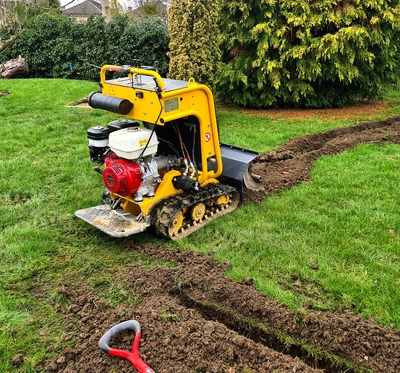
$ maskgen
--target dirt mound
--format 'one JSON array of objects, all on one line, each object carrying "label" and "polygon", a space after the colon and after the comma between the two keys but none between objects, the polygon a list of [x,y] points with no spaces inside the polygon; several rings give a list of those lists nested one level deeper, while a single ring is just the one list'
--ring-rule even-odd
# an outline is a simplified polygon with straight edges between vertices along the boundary
[{"label": "dirt mound", "polygon": [[[142,325],[143,337],[140,349],[142,358],[157,372],[274,372],[311,372],[316,371],[335,372],[349,372],[362,367],[381,372],[391,372],[400,371],[400,334],[377,325],[373,320],[367,321],[348,312],[341,314],[331,314],[306,310],[299,312],[288,310],[285,305],[272,300],[247,284],[253,283],[249,280],[244,283],[237,283],[222,274],[230,264],[221,264],[214,260],[192,252],[175,250],[168,247],[132,246],[128,248],[159,259],[172,261],[176,266],[172,268],[158,267],[147,269],[135,266],[127,269],[133,291],[141,301],[130,307],[112,309],[84,289],[73,289],[66,292],[71,302],[64,311],[71,335],[77,336],[76,348],[64,351],[46,365],[46,370],[67,372],[134,371],[128,362],[108,356],[98,349],[97,344],[102,334],[113,325],[127,319],[138,319]],[[112,347],[129,349],[133,339],[133,334],[125,333],[111,342]],[[340,361],[347,358],[351,367]]]},{"label": "dirt mound", "polygon": [[74,102],[66,106],[68,107],[77,107],[92,108],[89,105],[88,101],[88,97],[84,97],[84,98],[78,100]]},{"label": "dirt mound", "polygon": [[376,144],[382,144],[387,142],[400,143],[400,117],[395,117],[381,121],[369,123],[362,123],[351,127],[341,128],[320,133],[298,137],[293,139],[274,151],[262,154],[254,160],[249,167],[249,172],[258,175],[262,177],[262,182],[263,190],[256,192],[249,190],[245,190],[244,196],[245,202],[259,202],[270,192],[291,187],[308,180],[312,167],[313,162],[323,155],[335,155],[354,148],[361,143]]},{"label": "dirt mound", "polygon": [[[127,361],[108,356],[98,348],[98,342],[101,336],[107,329],[123,320],[135,318],[141,322],[143,334],[140,346],[140,356],[157,372],[274,372],[278,371],[297,372],[318,372],[295,358],[283,355],[236,333],[221,323],[207,320],[196,310],[182,305],[179,298],[170,295],[162,280],[163,269],[157,268],[151,271],[131,268],[134,288],[144,300],[138,305],[114,310],[83,289],[73,289],[67,292],[72,304],[65,310],[68,331],[78,338],[74,349],[68,348],[46,364],[45,371],[53,372],[134,372],[133,368]],[[110,343],[111,347],[126,349],[130,349],[134,335],[128,332],[123,332]],[[170,275],[169,285],[173,282],[173,271],[166,270]],[[151,275],[158,272],[157,280]]]}]

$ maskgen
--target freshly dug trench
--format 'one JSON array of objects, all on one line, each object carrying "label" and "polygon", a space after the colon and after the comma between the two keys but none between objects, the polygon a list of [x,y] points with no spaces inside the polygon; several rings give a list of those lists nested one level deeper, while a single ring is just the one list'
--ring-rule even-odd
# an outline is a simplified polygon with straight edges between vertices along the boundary
[{"label": "freshly dug trench", "polygon": [[261,176],[261,181],[263,190],[259,191],[253,191],[245,188],[244,197],[245,202],[258,202],[264,199],[266,194],[275,191],[286,189],[308,180],[312,168],[313,162],[324,155],[335,155],[347,150],[353,149],[361,143],[374,144],[382,144],[387,142],[400,143],[400,117],[394,117],[382,121],[367,123],[362,123],[354,126],[336,129],[321,133],[297,137],[291,140],[276,150],[262,154],[252,161],[249,167],[249,172]]},{"label": "freshly dug trench", "polygon": [[[159,259],[164,259],[181,264],[173,269],[166,269],[158,268],[136,280],[135,287],[147,285],[147,281],[141,279],[151,277],[153,283],[158,279],[160,286],[157,291],[170,291],[182,300],[184,304],[194,307],[206,317],[207,311],[211,318],[217,319],[230,327],[240,323],[240,318],[244,318],[254,324],[261,324],[273,330],[278,330],[293,339],[293,343],[297,345],[308,343],[318,350],[346,359],[355,366],[371,369],[377,372],[391,372],[400,371],[400,334],[379,325],[373,320],[366,320],[348,311],[341,313],[331,313],[308,310],[300,313],[289,309],[283,304],[269,299],[268,296],[243,283],[237,283],[223,275],[224,268],[217,261],[189,251],[180,251],[167,247],[158,248],[149,245],[131,247],[142,253],[150,255]],[[316,360],[316,366],[335,372],[339,371],[334,367],[328,368],[325,360],[320,366]],[[214,309],[202,312],[204,305]],[[131,276],[136,278],[138,272],[130,271]],[[306,357],[305,350],[298,355]],[[196,303],[200,308],[196,308]]]},{"label": "freshly dug trench", "polygon": [[[228,267],[212,259],[190,251],[181,251],[167,247],[156,247],[149,245],[136,246],[131,244],[126,247],[158,259],[171,261],[177,265],[173,268],[158,267],[147,269],[136,265],[127,268],[130,285],[138,300],[138,304],[126,305],[113,309],[86,289],[70,287],[68,291],[63,288],[63,295],[70,299],[70,306],[60,310],[65,314],[68,338],[77,338],[74,348],[68,348],[46,363],[45,371],[54,372],[105,372],[109,371],[128,372],[133,370],[128,362],[104,354],[96,345],[102,334],[115,324],[128,319],[136,319],[142,324],[143,336],[140,351],[142,358],[157,372],[271,372],[275,371],[284,372],[349,372],[370,369],[376,372],[389,373],[400,371],[400,334],[382,327],[373,320],[366,320],[349,312],[340,313],[328,313],[306,310],[299,312],[288,310],[284,304],[271,300],[264,294],[244,283],[237,283],[222,274]],[[111,343],[112,347],[128,349],[133,341],[132,333],[125,333]],[[305,344],[311,345],[314,351],[311,355]],[[55,345],[48,350],[58,349]]]},{"label": "freshly dug trench", "polygon": [[[122,320],[135,318],[141,322],[143,335],[140,347],[140,356],[157,372],[222,372],[323,372],[309,367],[298,359],[279,353],[238,334],[220,323],[206,320],[195,310],[184,307],[172,296],[167,294],[157,279],[148,283],[149,287],[139,286],[145,292],[143,302],[130,308],[113,310],[85,289],[72,289],[69,293],[71,304],[65,311],[68,331],[73,335],[78,337],[74,348],[68,348],[60,353],[57,357],[47,362],[45,369],[48,372],[134,372],[133,368],[128,361],[105,355],[98,347],[98,340],[107,329]],[[116,348],[130,349],[134,335],[125,331],[111,342],[111,346]],[[140,275],[152,275],[148,270],[139,269]]]}]

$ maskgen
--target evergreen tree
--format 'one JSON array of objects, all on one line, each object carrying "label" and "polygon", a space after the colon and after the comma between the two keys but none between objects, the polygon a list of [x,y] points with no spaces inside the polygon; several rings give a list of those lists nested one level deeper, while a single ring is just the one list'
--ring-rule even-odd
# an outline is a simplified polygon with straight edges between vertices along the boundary
[{"label": "evergreen tree", "polygon": [[170,52],[169,51],[170,63],[169,76],[177,79],[188,80],[191,76],[197,81],[213,86],[216,76],[218,64],[221,56],[221,52],[219,46],[219,32],[218,23],[221,6],[221,0],[215,0],[211,1],[203,0],[172,0],[169,10]]},{"label": "evergreen tree", "polygon": [[117,15],[118,14],[122,14],[123,12],[123,8],[121,4],[118,0],[109,0],[109,6],[111,17],[113,17]]},{"label": "evergreen tree", "polygon": [[257,107],[288,104],[294,106],[317,107],[342,106],[357,98],[377,98],[384,84],[395,82],[399,77],[400,15],[400,1],[382,0],[278,0],[229,1],[225,0],[221,17],[221,29],[223,33],[223,56],[222,71],[218,88],[225,97],[230,97],[234,103]]}]

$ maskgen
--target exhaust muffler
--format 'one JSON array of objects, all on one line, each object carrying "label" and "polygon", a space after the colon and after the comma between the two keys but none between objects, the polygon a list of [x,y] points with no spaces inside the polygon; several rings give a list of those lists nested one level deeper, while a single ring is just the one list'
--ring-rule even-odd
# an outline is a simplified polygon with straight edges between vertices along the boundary
[{"label": "exhaust muffler", "polygon": [[92,92],[88,97],[88,101],[89,105],[93,108],[97,108],[105,110],[119,114],[126,115],[132,110],[133,104],[129,100],[115,97],[113,97],[96,92]]}]

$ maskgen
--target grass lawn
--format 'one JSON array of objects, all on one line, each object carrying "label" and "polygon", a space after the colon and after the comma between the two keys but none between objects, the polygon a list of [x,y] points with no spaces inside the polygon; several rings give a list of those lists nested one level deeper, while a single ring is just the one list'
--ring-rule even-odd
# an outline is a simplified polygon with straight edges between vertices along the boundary
[{"label": "grass lawn", "polygon": [[[12,94],[0,98],[0,144],[2,151],[0,168],[0,372],[16,371],[10,362],[14,355],[21,352],[26,358],[19,371],[39,371],[50,345],[63,346],[74,342],[61,339],[65,334],[63,317],[55,308],[67,302],[59,290],[67,281],[87,286],[114,306],[131,303],[135,296],[124,281],[124,263],[160,264],[135,252],[121,250],[126,241],[161,243],[166,242],[146,233],[123,240],[113,239],[72,217],[75,210],[98,204],[103,188],[99,175],[92,171],[87,145],[86,130],[93,125],[105,125],[117,116],[97,110],[64,107],[98,88],[95,83],[61,80],[1,80],[0,91],[7,89]],[[374,317],[383,325],[400,324],[400,229],[398,187],[400,183],[400,146],[391,144],[382,146],[364,145],[335,157],[324,157],[317,162],[310,182],[280,193],[271,194],[260,206],[248,204],[213,222],[200,231],[178,242],[169,242],[171,246],[207,253],[211,251],[220,261],[230,261],[234,267],[228,274],[239,281],[245,276],[253,277],[258,288],[295,309],[312,298],[316,309],[334,311],[346,306],[367,318]],[[317,117],[297,119],[274,119],[261,115],[249,115],[238,109],[221,108],[218,112],[222,141],[262,151],[273,149],[293,137],[353,124],[359,120],[360,116],[337,120],[327,120]],[[400,113],[400,91],[387,91],[388,108],[371,116],[376,119]],[[311,268],[313,264],[319,265],[317,270]]]}]

